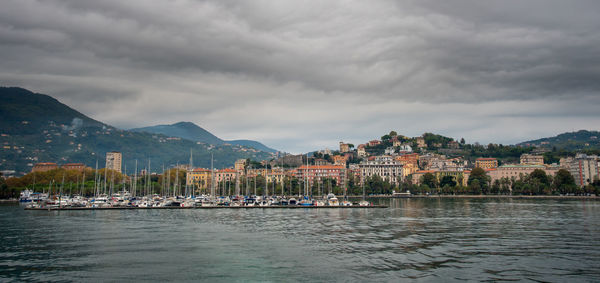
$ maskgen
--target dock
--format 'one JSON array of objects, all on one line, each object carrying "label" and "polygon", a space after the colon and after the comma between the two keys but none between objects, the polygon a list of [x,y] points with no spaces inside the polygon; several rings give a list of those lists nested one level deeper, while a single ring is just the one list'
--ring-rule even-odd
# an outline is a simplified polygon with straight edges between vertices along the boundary
[{"label": "dock", "polygon": [[381,208],[389,208],[385,205],[357,206],[309,206],[289,205],[287,206],[210,206],[188,207],[169,206],[161,207],[90,207],[25,207],[24,210],[51,211],[64,211],[87,210],[141,210],[164,209],[358,209]]}]

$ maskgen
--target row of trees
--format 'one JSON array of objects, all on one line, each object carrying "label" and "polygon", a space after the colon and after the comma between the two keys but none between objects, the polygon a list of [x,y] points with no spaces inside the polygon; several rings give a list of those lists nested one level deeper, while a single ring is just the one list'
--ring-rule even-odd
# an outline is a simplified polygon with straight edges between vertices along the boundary
[{"label": "row of trees", "polygon": [[427,173],[422,176],[420,182],[420,186],[409,184],[403,184],[403,189],[412,189],[410,190],[417,193],[442,194],[493,194],[532,195],[589,194],[595,194],[600,195],[600,181],[596,180],[591,184],[582,188],[576,185],[574,178],[566,169],[560,169],[555,176],[547,175],[545,171],[538,169],[534,170],[531,174],[526,174],[522,175],[517,178],[504,178],[491,182],[491,178],[486,173],[484,169],[476,168],[471,171],[466,187],[461,185],[462,180],[456,180],[451,176],[443,176],[439,182],[435,175]]},{"label": "row of trees", "polygon": [[[234,194],[237,184],[240,194],[281,194],[292,195],[303,194],[307,190],[309,194],[316,195],[331,193],[338,195],[355,195],[390,194],[394,191],[410,191],[414,194],[482,194],[521,195],[600,194],[600,180],[596,180],[591,184],[582,188],[576,185],[573,176],[564,169],[559,170],[555,176],[549,176],[542,170],[534,170],[531,174],[522,175],[517,178],[504,178],[493,182],[483,169],[477,167],[471,171],[466,187],[462,185],[463,181],[459,176],[458,180],[452,176],[444,176],[439,180],[433,173],[427,173],[422,176],[418,185],[413,184],[410,176],[404,180],[395,184],[376,176],[367,177],[363,185],[356,176],[349,176],[344,184],[340,184],[334,179],[323,179],[306,187],[302,179],[286,176],[282,182],[269,182],[262,176],[250,178],[240,178],[238,183],[234,180],[215,183],[216,194]],[[137,195],[150,193],[169,194],[185,194],[186,170],[168,169],[160,175],[138,177],[137,182],[115,171],[100,169],[97,173],[93,170],[79,171],[58,169],[45,172],[31,173],[19,178],[0,179],[0,198],[16,198],[23,189],[28,188],[37,191],[51,191],[56,192],[60,189],[64,194],[75,193],[91,196],[99,190],[108,192],[108,188],[113,192],[126,189],[131,192],[135,186]],[[193,188],[195,194],[207,194],[211,192],[210,184],[199,184]]]}]

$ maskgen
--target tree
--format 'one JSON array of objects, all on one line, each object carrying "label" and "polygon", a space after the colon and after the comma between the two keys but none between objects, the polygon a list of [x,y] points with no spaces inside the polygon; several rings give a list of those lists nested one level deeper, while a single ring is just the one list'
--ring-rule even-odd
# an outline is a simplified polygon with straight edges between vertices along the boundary
[{"label": "tree", "polygon": [[[470,188],[478,188],[480,192],[484,194],[488,192],[489,186],[488,181],[489,183],[490,178],[487,174],[484,169],[477,167],[471,171],[467,183]],[[477,184],[472,187],[471,184],[475,181],[477,181]]]},{"label": "tree", "polygon": [[462,138],[461,137],[460,144],[464,145],[465,144],[465,140],[466,139]]},{"label": "tree", "polygon": [[441,180],[440,181],[440,186],[443,187],[447,186],[451,187],[455,187],[457,183],[454,179],[454,177],[452,176],[446,175],[448,176],[443,176]]},{"label": "tree", "polygon": [[422,177],[422,181],[421,183],[428,186],[430,188],[437,188],[437,178],[431,173],[425,173]]},{"label": "tree", "polygon": [[556,174],[554,178],[553,183],[552,185],[554,189],[558,190],[559,193],[562,194],[574,193],[577,187],[574,178],[570,172],[564,169],[559,169]]},{"label": "tree", "polygon": [[399,136],[398,135],[396,131],[390,131],[390,133],[388,135],[391,137]]},{"label": "tree", "polygon": [[471,194],[481,194],[482,192],[482,191],[479,179],[474,179],[469,183],[468,187]]}]

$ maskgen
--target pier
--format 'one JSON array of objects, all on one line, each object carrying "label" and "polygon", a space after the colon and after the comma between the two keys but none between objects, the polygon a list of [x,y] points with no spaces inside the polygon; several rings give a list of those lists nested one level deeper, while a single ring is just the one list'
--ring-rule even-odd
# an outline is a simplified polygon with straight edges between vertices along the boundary
[{"label": "pier", "polygon": [[25,207],[24,210],[51,211],[63,211],[86,210],[141,210],[164,209],[358,209],[381,208],[389,208],[385,205],[380,205],[360,206],[356,205],[348,206],[316,206],[285,205],[281,206],[207,206],[187,207],[175,206],[153,207],[126,207],[128,206],[120,207]]}]

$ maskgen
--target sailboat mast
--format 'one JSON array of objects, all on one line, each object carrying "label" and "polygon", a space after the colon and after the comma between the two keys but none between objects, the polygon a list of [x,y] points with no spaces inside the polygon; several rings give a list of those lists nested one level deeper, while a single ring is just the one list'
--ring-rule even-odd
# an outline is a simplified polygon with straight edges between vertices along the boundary
[{"label": "sailboat mast", "polygon": [[133,196],[135,197],[137,193],[137,178],[138,166],[138,162],[136,158],[135,167],[134,179],[133,188]]}]

